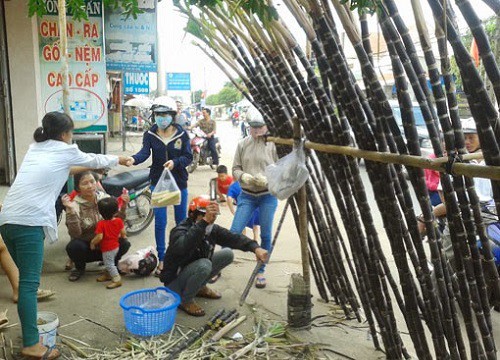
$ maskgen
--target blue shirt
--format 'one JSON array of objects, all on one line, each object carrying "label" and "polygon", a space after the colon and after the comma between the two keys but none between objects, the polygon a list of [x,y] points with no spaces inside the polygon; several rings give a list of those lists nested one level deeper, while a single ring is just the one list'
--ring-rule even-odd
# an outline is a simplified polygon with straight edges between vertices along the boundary
[{"label": "blue shirt", "polygon": [[238,181],[237,181],[230,185],[230,186],[228,190],[227,196],[232,198],[233,199],[234,199],[235,204],[236,204],[238,196],[241,194],[242,190],[240,185]]},{"label": "blue shirt", "polygon": [[192,161],[193,157],[188,134],[184,131],[180,125],[174,124],[178,131],[174,135],[167,143],[156,133],[158,126],[155,124],[150,130],[145,132],[143,138],[143,142],[141,150],[136,154],[132,156],[135,160],[135,164],[139,164],[145,161],[152,155],[152,164],[150,170],[150,177],[151,183],[154,187],[159,179],[164,169],[163,165],[169,160],[173,160],[174,166],[171,172],[180,190],[187,188],[188,173],[186,168]]}]

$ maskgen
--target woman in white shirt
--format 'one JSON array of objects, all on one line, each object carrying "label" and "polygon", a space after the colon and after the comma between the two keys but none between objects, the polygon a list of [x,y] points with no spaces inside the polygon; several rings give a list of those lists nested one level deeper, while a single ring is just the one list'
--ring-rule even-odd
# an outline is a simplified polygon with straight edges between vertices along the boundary
[{"label": "woman in white shirt", "polygon": [[71,166],[82,166],[92,168],[114,167],[118,164],[131,166],[131,158],[121,156],[88,154],[80,151],[76,145],[72,145],[74,123],[68,115],[57,112],[50,112],[45,115],[42,121],[42,127],[37,128],[34,133],[35,143],[31,144],[13,184],[7,193],[0,216],[0,232],[14,261],[19,269],[20,276],[19,287],[18,310],[23,336],[23,347],[21,354],[28,357],[43,359],[55,359],[60,355],[57,349],[48,349],[40,343],[37,325],[37,302],[36,295],[40,280],[43,258],[43,241],[46,237],[51,242],[57,241],[57,224],[54,203],[69,175]]}]

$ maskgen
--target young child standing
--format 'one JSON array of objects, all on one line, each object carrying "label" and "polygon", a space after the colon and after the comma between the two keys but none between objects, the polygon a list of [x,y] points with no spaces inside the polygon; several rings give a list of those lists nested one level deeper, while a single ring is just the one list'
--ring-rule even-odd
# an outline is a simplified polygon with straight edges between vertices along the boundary
[{"label": "young child standing", "polygon": [[115,264],[115,259],[119,249],[119,238],[126,238],[126,233],[123,221],[120,217],[115,217],[119,209],[118,200],[113,197],[108,197],[98,201],[98,209],[103,219],[97,223],[95,232],[96,236],[92,239],[90,247],[93,251],[99,245],[101,250],[104,264],[106,268],[106,273],[102,276],[97,277],[97,281],[101,282],[111,280],[106,287],[112,289],[122,286],[121,277]]},{"label": "young child standing", "polygon": [[217,191],[218,201],[221,202],[225,202],[226,200],[226,196],[228,192],[230,186],[233,182],[233,177],[229,175],[228,174],[228,170],[226,166],[224,165],[219,165],[216,170],[217,174],[218,174],[217,179]]}]

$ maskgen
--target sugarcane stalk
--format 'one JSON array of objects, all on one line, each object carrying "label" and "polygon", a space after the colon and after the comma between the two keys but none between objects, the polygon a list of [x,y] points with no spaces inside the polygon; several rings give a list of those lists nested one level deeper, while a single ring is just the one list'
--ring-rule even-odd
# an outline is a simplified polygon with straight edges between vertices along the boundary
[{"label": "sugarcane stalk", "polygon": [[[486,73],[492,84],[497,102],[498,105],[500,101],[500,72],[494,55],[491,49],[488,38],[484,30],[481,19],[477,16],[476,12],[471,4],[468,0],[454,0],[460,10],[466,21],[478,46],[480,56],[483,62]],[[498,120],[491,124],[494,129],[498,124]],[[498,131],[496,135],[500,134]]]},{"label": "sugarcane stalk", "polygon": [[210,338],[211,341],[217,341],[230,331],[237,327],[240,324],[245,321],[247,317],[245,315],[235,319],[226,325]]}]

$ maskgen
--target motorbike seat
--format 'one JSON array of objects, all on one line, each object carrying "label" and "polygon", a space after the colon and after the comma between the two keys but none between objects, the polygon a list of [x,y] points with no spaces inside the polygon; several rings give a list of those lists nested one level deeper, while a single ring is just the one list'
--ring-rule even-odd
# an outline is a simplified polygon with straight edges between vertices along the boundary
[{"label": "motorbike seat", "polygon": [[115,196],[120,196],[122,193],[122,189],[125,188],[129,190],[134,189],[141,185],[149,182],[149,169],[139,169],[120,173],[116,175],[105,178],[102,182],[103,187],[108,194]]}]

